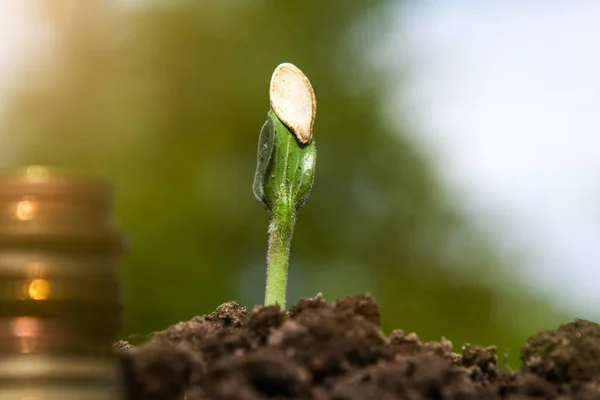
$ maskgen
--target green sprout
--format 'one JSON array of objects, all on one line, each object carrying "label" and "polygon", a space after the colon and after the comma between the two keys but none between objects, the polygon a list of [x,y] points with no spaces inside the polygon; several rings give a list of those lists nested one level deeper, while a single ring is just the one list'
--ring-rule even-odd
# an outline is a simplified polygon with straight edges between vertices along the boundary
[{"label": "green sprout", "polygon": [[265,205],[270,214],[269,239],[267,262],[267,276],[265,296],[265,305],[278,305],[285,310],[287,282],[290,248],[297,211],[304,205],[310,194],[314,178],[316,158],[316,146],[312,136],[316,107],[315,95],[309,80],[296,66],[284,62],[276,68],[272,76],[270,86],[270,109],[266,121],[261,130],[259,138],[257,167],[253,185],[253,190],[255,197]]}]

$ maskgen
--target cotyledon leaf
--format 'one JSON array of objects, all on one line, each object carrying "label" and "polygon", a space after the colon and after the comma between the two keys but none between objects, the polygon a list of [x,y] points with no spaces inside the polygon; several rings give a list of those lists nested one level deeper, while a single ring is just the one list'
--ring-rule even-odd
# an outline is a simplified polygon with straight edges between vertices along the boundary
[{"label": "cotyledon leaf", "polygon": [[258,161],[253,188],[255,196],[270,209],[277,207],[290,207],[296,210],[302,207],[309,196],[314,179],[314,175],[316,160],[316,144],[314,140],[307,144],[300,144],[291,130],[284,125],[274,112],[270,110],[267,121],[263,126],[259,140]]},{"label": "cotyledon leaf", "polygon": [[273,123],[271,119],[267,117],[267,121],[264,123],[260,133],[259,139],[257,159],[257,165],[253,185],[253,193],[258,200],[268,206],[266,199],[264,197],[264,182],[271,157],[273,152],[274,136]]}]

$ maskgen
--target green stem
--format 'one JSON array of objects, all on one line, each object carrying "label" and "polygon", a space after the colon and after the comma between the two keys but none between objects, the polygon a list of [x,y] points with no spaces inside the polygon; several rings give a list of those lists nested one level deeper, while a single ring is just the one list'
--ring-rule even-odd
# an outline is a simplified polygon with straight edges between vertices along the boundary
[{"label": "green stem", "polygon": [[269,241],[267,261],[267,277],[265,297],[265,306],[277,304],[284,310],[286,306],[286,295],[289,258],[291,241],[295,222],[295,212],[293,206],[285,204],[278,204],[271,210],[271,220],[269,228]]}]

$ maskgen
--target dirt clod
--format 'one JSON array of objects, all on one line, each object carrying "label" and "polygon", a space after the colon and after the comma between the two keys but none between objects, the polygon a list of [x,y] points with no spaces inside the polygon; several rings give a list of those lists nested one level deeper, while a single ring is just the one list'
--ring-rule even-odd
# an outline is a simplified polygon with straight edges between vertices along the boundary
[{"label": "dirt clod", "polygon": [[577,320],[554,331],[543,332],[531,338],[522,349],[523,368],[519,371],[503,371],[498,369],[496,347],[463,346],[461,355],[452,351],[452,343],[444,338],[438,342],[422,342],[416,334],[396,330],[386,337],[379,328],[380,315],[377,304],[368,294],[327,302],[319,295],[314,298],[301,300],[285,314],[276,307],[257,307],[250,313],[233,301],[223,304],[213,313],[174,325],[157,334],[145,345],[135,349],[122,340],[115,344],[115,350],[122,361],[130,399],[151,400],[280,400],[287,399],[310,400],[524,400],[532,399],[579,400],[600,399],[600,326],[589,321]]},{"label": "dirt clod", "polygon": [[204,367],[196,358],[193,353],[171,346],[154,345],[136,349],[132,349],[120,355],[125,375],[126,387],[129,399],[142,400],[176,400],[180,398],[189,386],[197,382],[204,373]]},{"label": "dirt clod", "polygon": [[570,382],[574,380],[578,382],[591,380],[600,381],[600,325],[585,320],[575,320],[574,322],[560,326],[559,330],[542,332],[529,340],[522,349],[521,356],[524,371],[533,373],[553,382]]}]

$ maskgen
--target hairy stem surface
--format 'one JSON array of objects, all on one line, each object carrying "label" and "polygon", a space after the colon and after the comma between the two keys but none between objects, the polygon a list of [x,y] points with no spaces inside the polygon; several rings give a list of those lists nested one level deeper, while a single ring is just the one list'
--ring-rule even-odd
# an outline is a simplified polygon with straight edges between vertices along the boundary
[{"label": "hairy stem surface", "polygon": [[293,206],[285,204],[278,204],[271,210],[271,219],[269,229],[269,243],[267,261],[267,277],[265,297],[265,306],[277,304],[284,310],[286,305],[287,280],[291,240],[292,238],[295,221],[295,212]]}]

